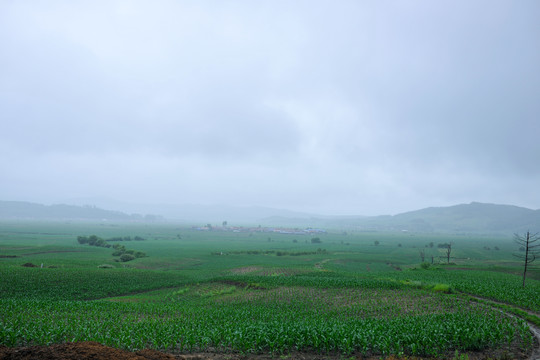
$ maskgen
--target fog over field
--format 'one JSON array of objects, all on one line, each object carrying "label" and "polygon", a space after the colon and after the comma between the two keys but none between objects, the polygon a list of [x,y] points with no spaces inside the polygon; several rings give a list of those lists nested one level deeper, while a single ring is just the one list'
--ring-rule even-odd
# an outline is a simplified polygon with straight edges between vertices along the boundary
[{"label": "fog over field", "polygon": [[121,203],[259,206],[330,215],[356,214],[367,215],[392,214],[432,206],[445,206],[474,201],[540,208],[540,21],[540,2],[536,1],[297,1],[163,1],[1,1],[0,11],[0,200],[19,200],[46,203],[97,204],[115,201]]}]

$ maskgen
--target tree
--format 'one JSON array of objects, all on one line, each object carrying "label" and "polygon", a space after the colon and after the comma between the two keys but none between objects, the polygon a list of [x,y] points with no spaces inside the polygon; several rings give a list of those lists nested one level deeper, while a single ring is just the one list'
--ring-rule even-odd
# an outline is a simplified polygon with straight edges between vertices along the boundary
[{"label": "tree", "polygon": [[77,239],[80,244],[84,244],[88,243],[88,238],[85,236],[78,236]]},{"label": "tree", "polygon": [[523,287],[525,287],[525,283],[527,270],[529,264],[535,261],[540,254],[540,244],[534,244],[540,240],[539,233],[531,234],[528,230],[525,235],[514,234],[514,240],[519,246],[520,244],[520,249],[524,247],[524,254],[514,254],[514,256],[522,260],[524,265],[523,276]]},{"label": "tree", "polygon": [[127,262],[135,259],[135,256],[130,254],[124,254],[120,256],[120,260],[123,262]]},{"label": "tree", "polygon": [[421,259],[422,264],[425,260],[425,252],[424,250],[420,250],[419,254]]},{"label": "tree", "polygon": [[374,240],[374,245],[377,246],[381,243],[377,240],[375,242]]},{"label": "tree", "polygon": [[[452,248],[452,243],[441,243],[443,244],[439,244],[436,246],[440,249],[445,249],[446,256],[445,257],[447,258],[447,262],[449,265],[450,261]],[[440,259],[443,256],[439,256]]]},{"label": "tree", "polygon": [[89,245],[94,246],[98,240],[99,238],[95,235],[90,235],[88,239],[88,243]]}]

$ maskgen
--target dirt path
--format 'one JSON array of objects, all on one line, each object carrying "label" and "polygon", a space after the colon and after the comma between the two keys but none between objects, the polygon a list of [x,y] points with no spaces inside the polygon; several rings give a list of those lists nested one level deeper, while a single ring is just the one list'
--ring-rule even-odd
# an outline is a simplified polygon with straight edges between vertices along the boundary
[{"label": "dirt path", "polygon": [[461,293],[469,296],[478,300],[494,303],[500,305],[510,306],[520,310],[529,314],[537,317],[540,318],[540,313],[520,307],[515,305],[509,304],[491,299],[482,297],[475,295],[462,292]]},{"label": "dirt path", "polygon": [[529,358],[529,360],[540,360],[540,329],[536,326],[529,323],[529,327],[531,331],[535,336],[537,340],[536,346],[533,352]]},{"label": "dirt path", "polygon": [[322,270],[323,269],[323,265],[328,262],[332,260],[333,259],[325,259],[320,262],[315,264],[314,267],[319,270]]},{"label": "dirt path", "polygon": [[[532,353],[528,358],[528,360],[540,360],[540,328],[536,325],[530,322],[525,319],[522,320],[525,320],[531,332],[536,338],[535,346]],[[489,303],[491,303],[500,305],[511,306],[515,308],[537,317],[540,317],[538,313],[525,309],[512,305],[490,299],[477,296],[472,294],[462,293],[472,298],[485,302],[489,307]],[[510,317],[519,317],[519,316],[494,306],[491,306],[492,309],[499,311]]]}]

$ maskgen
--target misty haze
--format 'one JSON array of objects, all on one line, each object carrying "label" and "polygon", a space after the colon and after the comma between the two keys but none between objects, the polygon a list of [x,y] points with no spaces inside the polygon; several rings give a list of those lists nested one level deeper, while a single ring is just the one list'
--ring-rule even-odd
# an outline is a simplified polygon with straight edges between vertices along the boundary
[{"label": "misty haze", "polygon": [[373,215],[395,214],[431,206],[447,206],[475,201],[540,209],[538,124],[540,84],[539,5],[534,1],[421,2],[384,4],[345,1],[335,4],[328,2],[211,2],[191,3],[164,1],[158,4],[113,1],[72,4],[54,1],[43,4],[5,2],[0,5],[1,76],[0,199],[53,204],[93,205],[115,209],[107,203],[162,205],[194,204],[202,205],[257,206],[328,215]]},{"label": "misty haze", "polygon": [[46,358],[51,359],[304,359],[539,359],[540,309],[540,140],[540,2],[532,0],[458,1],[178,1],[22,1],[0,1],[0,320],[0,359]]}]

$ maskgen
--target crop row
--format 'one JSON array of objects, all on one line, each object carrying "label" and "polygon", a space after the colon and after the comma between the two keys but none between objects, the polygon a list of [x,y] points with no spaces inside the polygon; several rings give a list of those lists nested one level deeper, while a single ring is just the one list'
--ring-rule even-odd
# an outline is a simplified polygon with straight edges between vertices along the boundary
[{"label": "crop row", "polygon": [[[442,314],[455,313],[463,309],[472,308],[478,308],[477,304],[452,296],[446,296],[422,290],[408,289],[404,291],[399,291],[388,289],[323,289],[300,287],[279,287],[262,291],[256,290],[250,290],[236,293],[228,291],[232,295],[216,300],[219,307],[221,302],[236,304],[256,306],[262,304],[270,308],[274,304],[285,305],[289,309],[302,312],[308,307],[311,312],[324,313],[336,319],[340,318],[347,319],[356,318],[360,319],[371,318],[391,318],[403,316],[421,316],[427,314]],[[190,296],[189,292],[184,292],[178,300],[183,301]]]},{"label": "crop row", "polygon": [[166,287],[177,286],[187,281],[183,274],[133,269],[93,269],[29,268],[10,266],[1,266],[0,271],[0,298],[26,298],[68,300],[79,300],[96,299]]},{"label": "crop row", "polygon": [[464,271],[426,270],[418,270],[399,273],[393,273],[392,277],[398,279],[408,279],[420,281],[424,283],[444,283],[449,285],[456,290],[462,292],[472,294],[490,299],[515,305],[538,312],[540,312],[540,281],[528,279],[525,288],[522,287],[522,281],[520,277],[515,275],[497,272],[483,271]]},{"label": "crop row", "polygon": [[[103,301],[60,301],[9,299],[0,300],[0,343],[9,346],[32,344],[47,344],[68,341],[96,341],[106,345],[127,349],[152,348],[171,351],[192,351],[212,348],[226,351],[261,352],[315,351],[324,352],[356,353],[365,355],[399,353],[415,355],[436,355],[456,350],[465,351],[507,346],[514,341],[519,341],[522,347],[532,346],[532,338],[523,323],[482,307],[458,302],[451,302],[435,305],[437,298],[430,300],[407,313],[396,312],[390,307],[367,301],[368,295],[357,307],[337,306],[330,308],[306,300],[313,294],[310,289],[291,289],[291,291],[275,292],[261,298],[229,295],[216,298],[204,298],[194,301],[160,303],[115,303]],[[408,295],[409,291],[392,294],[384,292],[380,295],[395,298]],[[321,294],[320,298],[330,298],[337,293]],[[370,311],[357,313],[358,309],[368,307]],[[423,295],[419,292],[412,297],[419,300]],[[355,293],[344,296],[353,299]],[[378,312],[386,316],[371,316]],[[287,301],[296,297],[296,302]]]},{"label": "crop row", "polygon": [[340,289],[351,288],[376,289],[400,289],[405,287],[401,284],[387,279],[382,279],[374,277],[359,277],[345,276],[342,274],[330,272],[311,272],[309,273],[301,273],[294,276],[264,276],[247,274],[245,275],[233,275],[213,278],[209,281],[226,281],[242,283],[252,283],[263,284],[268,287],[289,286],[300,286],[318,288],[336,288]]}]

